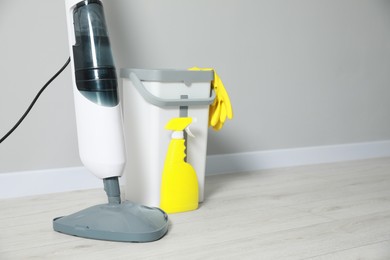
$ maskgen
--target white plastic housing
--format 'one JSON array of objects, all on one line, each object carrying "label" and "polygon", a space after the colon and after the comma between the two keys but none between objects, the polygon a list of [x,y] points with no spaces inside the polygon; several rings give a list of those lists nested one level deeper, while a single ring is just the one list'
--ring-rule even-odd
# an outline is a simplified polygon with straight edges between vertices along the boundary
[{"label": "white plastic housing", "polygon": [[81,0],[66,0],[66,10],[69,46],[70,55],[72,60],[71,65],[72,78],[74,97],[78,138],[79,152],[81,160],[87,169],[101,179],[110,177],[121,176],[126,162],[126,158],[125,145],[123,131],[123,121],[120,103],[114,107],[107,107],[96,104],[89,100],[81,94],[77,88],[75,78],[75,72],[73,60],[73,51],[72,47],[75,42],[75,38],[73,24],[73,10],[75,6]]}]

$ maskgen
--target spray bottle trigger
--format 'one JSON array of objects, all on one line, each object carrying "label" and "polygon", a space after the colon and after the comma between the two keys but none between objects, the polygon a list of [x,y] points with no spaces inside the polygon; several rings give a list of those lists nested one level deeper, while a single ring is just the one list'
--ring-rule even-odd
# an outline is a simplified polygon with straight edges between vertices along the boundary
[{"label": "spray bottle trigger", "polygon": [[190,137],[195,138],[195,136],[190,130],[189,126],[188,125],[185,129],[186,132]]}]

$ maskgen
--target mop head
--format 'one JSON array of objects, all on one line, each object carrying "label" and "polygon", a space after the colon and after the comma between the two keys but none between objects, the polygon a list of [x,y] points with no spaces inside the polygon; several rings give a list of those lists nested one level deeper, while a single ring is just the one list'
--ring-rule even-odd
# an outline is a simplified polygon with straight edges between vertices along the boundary
[{"label": "mop head", "polygon": [[168,232],[168,218],[165,212],[157,208],[151,208],[126,201],[118,204],[109,203],[93,206],[70,215],[53,219],[53,227],[55,231],[79,237],[103,240],[129,242],[149,242],[157,240],[163,237]]}]

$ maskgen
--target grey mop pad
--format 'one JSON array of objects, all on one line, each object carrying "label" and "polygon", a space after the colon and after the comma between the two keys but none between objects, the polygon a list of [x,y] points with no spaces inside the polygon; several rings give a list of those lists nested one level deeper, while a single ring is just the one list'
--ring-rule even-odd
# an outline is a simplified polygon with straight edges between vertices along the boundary
[{"label": "grey mop pad", "polygon": [[102,204],[94,206],[88,208],[67,216],[56,218],[52,221],[54,230],[63,233],[80,237],[103,240],[130,242],[148,242],[157,240],[164,236],[168,230],[168,217],[166,213],[157,208],[151,208],[126,201],[120,204]]}]

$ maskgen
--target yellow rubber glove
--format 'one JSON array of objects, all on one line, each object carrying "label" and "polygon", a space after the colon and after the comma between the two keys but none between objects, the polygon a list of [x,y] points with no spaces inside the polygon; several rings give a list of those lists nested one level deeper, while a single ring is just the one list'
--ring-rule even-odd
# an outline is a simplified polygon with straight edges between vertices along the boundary
[{"label": "yellow rubber glove", "polygon": [[218,131],[222,128],[226,118],[233,119],[233,112],[231,104],[230,99],[221,79],[213,68],[202,68],[194,67],[189,69],[195,71],[213,71],[214,75],[214,79],[211,83],[214,90],[216,94],[216,97],[214,101],[210,106],[209,113],[209,126],[212,126],[214,130]]}]

